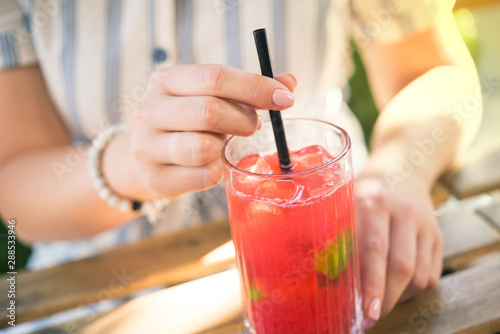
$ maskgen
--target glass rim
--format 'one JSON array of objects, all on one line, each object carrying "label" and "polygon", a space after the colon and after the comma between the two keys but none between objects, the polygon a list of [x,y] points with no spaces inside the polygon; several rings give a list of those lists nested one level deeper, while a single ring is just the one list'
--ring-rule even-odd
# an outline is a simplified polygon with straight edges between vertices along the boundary
[{"label": "glass rim", "polygon": [[[326,167],[335,163],[344,158],[350,150],[351,146],[351,141],[349,136],[346,131],[342,128],[329,122],[321,120],[306,118],[288,118],[284,117],[283,120],[284,122],[289,121],[310,121],[318,123],[322,123],[334,128],[344,136],[345,140],[345,144],[341,152],[335,157],[331,160],[326,163],[321,165],[304,171],[298,172],[294,172],[283,174],[265,174],[250,172],[240,168],[235,165],[228,160],[225,153],[228,146],[232,140],[236,137],[240,137],[242,136],[231,135],[225,142],[222,149],[222,159],[224,164],[230,168],[240,173],[245,174],[249,176],[260,177],[287,178],[295,176],[302,176],[309,173],[315,172]],[[268,120],[263,122],[265,125],[272,122]]]}]

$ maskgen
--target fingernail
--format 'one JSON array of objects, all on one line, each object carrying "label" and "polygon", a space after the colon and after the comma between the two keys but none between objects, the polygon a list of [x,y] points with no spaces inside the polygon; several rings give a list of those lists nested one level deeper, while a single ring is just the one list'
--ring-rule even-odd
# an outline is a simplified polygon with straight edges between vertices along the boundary
[{"label": "fingernail", "polygon": [[261,129],[263,124],[263,122],[262,118],[258,115],[258,120],[257,131]]},{"label": "fingernail", "polygon": [[366,318],[364,319],[363,320],[362,325],[363,331],[366,331],[370,329],[374,326],[375,323],[376,322],[370,319]]},{"label": "fingernail", "polygon": [[367,315],[371,320],[376,321],[380,318],[381,310],[381,302],[380,298],[374,298],[371,302],[368,309],[368,313]]},{"label": "fingernail", "polygon": [[281,89],[276,89],[274,92],[272,97],[273,103],[279,106],[284,108],[288,108],[292,106],[294,103],[295,99],[293,95],[293,94]]}]

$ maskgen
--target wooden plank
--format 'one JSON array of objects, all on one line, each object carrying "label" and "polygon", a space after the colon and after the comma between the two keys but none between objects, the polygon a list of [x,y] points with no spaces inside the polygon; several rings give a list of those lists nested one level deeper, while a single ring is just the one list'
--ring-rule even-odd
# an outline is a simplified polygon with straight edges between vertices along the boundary
[{"label": "wooden plank", "polygon": [[[230,240],[230,231],[228,222],[224,221],[205,225],[173,235],[164,236],[146,240],[136,244],[112,250],[101,255],[36,272],[24,272],[19,274],[17,280],[18,291],[17,298],[17,323],[44,317],[65,310],[111,298],[119,298],[150,287],[171,285],[201,277],[225,268],[233,263],[232,257],[209,263],[201,263],[200,258],[217,247]],[[467,210],[460,210],[456,212],[447,213],[440,218],[445,238],[444,251],[446,265],[455,268],[485,253],[500,249],[500,233],[487,224],[481,217]],[[0,277],[0,294],[6,294],[7,285],[4,277]],[[0,300],[0,308],[5,306],[5,300]],[[6,319],[1,319],[0,324],[6,326]]]},{"label": "wooden plank", "polygon": [[440,205],[446,202],[450,195],[449,191],[442,182],[437,182],[434,186],[431,191],[431,195],[433,202],[433,203],[436,208]]},{"label": "wooden plank", "polygon": [[444,238],[443,252],[444,262],[444,267],[453,268],[457,268],[469,261],[480,256],[500,249],[500,233],[478,215],[467,209],[464,208],[445,214],[439,218],[441,228]]},{"label": "wooden plank", "polygon": [[488,192],[500,188],[500,174],[499,170],[500,162],[500,149],[485,154],[482,158],[468,162],[457,169],[449,172],[442,178],[442,181],[457,198],[461,199]]},{"label": "wooden plank", "polygon": [[106,316],[86,327],[81,334],[125,334],[148,333],[194,333],[212,328],[231,321],[236,318],[241,316],[241,297],[238,271],[234,268],[230,270],[180,284],[175,286],[138,297],[116,309]]},{"label": "wooden plank", "polygon": [[500,231],[500,201],[491,204],[483,208],[478,209],[478,213],[491,223],[494,227]]},{"label": "wooden plank", "polygon": [[240,317],[232,321],[212,329],[198,333],[199,334],[244,334],[245,332],[245,327],[243,323],[243,319]]},{"label": "wooden plank", "polygon": [[67,334],[71,333],[75,334],[79,333],[87,326],[92,323],[109,314],[112,311],[101,312],[103,313],[94,314],[78,319],[73,320],[69,322],[62,323],[62,324],[39,330],[38,330],[30,334]]},{"label": "wooden plank", "polygon": [[447,276],[440,282],[435,290],[425,292],[405,303],[399,305],[386,317],[378,322],[376,326],[366,334],[385,334],[389,333],[412,334],[422,333],[431,334],[449,334],[453,333],[468,334],[490,334],[500,331],[500,289],[498,289],[498,280],[500,276],[500,262],[495,261],[490,263],[475,267]]},{"label": "wooden plank", "polygon": [[[470,334],[489,334],[500,331],[500,290],[497,283],[500,273],[500,262],[492,261],[443,278],[435,290],[425,292],[402,304],[397,305],[394,310],[366,334],[385,334],[389,333],[410,334],[449,334],[453,333]],[[243,326],[241,319],[236,319],[231,322],[202,333],[203,334],[229,334],[240,333]]]},{"label": "wooden plank", "polygon": [[[86,328],[85,327],[98,320],[110,314],[110,312],[106,312],[95,315],[89,316],[66,323],[37,331],[31,334],[39,334],[62,333],[79,333]],[[242,319],[243,318],[239,317],[229,322],[203,332],[197,334],[245,334],[245,327]]]},{"label": "wooden plank", "polygon": [[[44,317],[62,311],[93,303],[102,300],[126,296],[138,291],[155,286],[166,286],[201,277],[224,269],[233,264],[233,258],[207,263],[201,261],[202,257],[231,239],[228,221],[222,221],[203,225],[195,229],[186,230],[176,234],[157,237],[134,244],[112,250],[100,255],[35,272],[21,272],[17,275],[16,288],[16,322],[20,323]],[[0,279],[0,296],[6,296],[8,288],[6,279],[3,275]],[[4,298],[0,298],[0,308],[5,309],[8,301]],[[6,326],[8,318],[4,317],[0,319],[0,328]]]},{"label": "wooden plank", "polygon": [[489,253],[474,260],[466,263],[465,265],[461,267],[461,269],[465,269],[477,266],[483,265],[485,263],[495,262],[499,262],[500,264],[500,251],[496,251],[498,252]]},{"label": "wooden plank", "polygon": [[500,0],[457,0],[455,5],[455,9],[462,8],[473,8],[485,6],[490,5],[496,5],[500,4]]}]

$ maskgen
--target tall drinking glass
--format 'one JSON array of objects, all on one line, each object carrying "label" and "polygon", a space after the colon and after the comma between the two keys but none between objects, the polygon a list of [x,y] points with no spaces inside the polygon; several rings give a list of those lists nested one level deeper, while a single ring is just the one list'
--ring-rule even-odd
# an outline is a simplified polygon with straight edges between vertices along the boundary
[{"label": "tall drinking glass", "polygon": [[361,326],[362,317],[353,194],[353,175],[350,148],[350,139],[344,130],[326,122],[303,119],[285,119],[284,125],[293,164],[296,172],[282,174],[271,155],[275,147],[271,123],[266,122],[260,130],[250,137],[232,137],[225,144],[222,155],[225,165],[225,181],[232,235],[236,249],[238,269],[242,283],[245,325],[249,333],[265,334],[278,333],[362,333]]}]

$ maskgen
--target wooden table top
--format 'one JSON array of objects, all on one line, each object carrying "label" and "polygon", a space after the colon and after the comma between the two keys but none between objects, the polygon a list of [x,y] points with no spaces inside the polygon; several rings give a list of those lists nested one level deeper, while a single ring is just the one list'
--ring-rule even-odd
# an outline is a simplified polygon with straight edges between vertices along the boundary
[{"label": "wooden table top", "polygon": [[475,8],[485,6],[489,6],[496,5],[500,4],[500,0],[457,0],[455,6],[456,10],[458,8]]},{"label": "wooden table top", "polygon": [[[206,224],[174,235],[162,236],[117,249],[86,259],[35,272],[24,272],[18,275],[17,314],[18,324],[96,301],[96,295],[101,299],[122,297],[153,286],[170,286],[224,270],[233,264],[233,260],[228,258],[212,261],[203,261],[203,256],[231,240],[228,220]],[[475,265],[470,264],[486,255],[500,252],[500,198],[474,208],[462,206],[446,210],[439,218],[444,234],[444,262],[446,268],[454,273],[443,278],[437,289],[422,294],[408,302],[397,306],[393,312],[379,323],[370,333],[420,333],[419,329],[425,328],[425,333],[492,333],[500,330],[500,290],[497,285],[500,278],[500,261],[481,262]],[[240,318],[205,333],[231,333],[229,329],[242,330]],[[125,280],[114,289],[107,289],[105,294],[101,293],[117,276]],[[0,284],[0,294],[6,294],[6,279],[1,279]],[[431,317],[421,312],[422,308],[432,309]],[[0,308],[7,307],[3,298],[0,302]],[[5,318],[0,320],[5,327]]]},{"label": "wooden table top", "polygon": [[[500,150],[471,167],[464,166],[456,172],[448,174],[433,190],[433,196],[436,204],[444,203],[438,211],[439,219],[444,236],[444,266],[451,274],[444,277],[435,290],[428,291],[403,304],[398,305],[388,316],[380,321],[369,333],[475,333],[492,333],[500,331],[500,260],[500,190],[490,191],[500,188]],[[224,257],[207,261],[206,255],[228,242],[231,238],[228,220],[204,224],[172,235],[156,237],[85,259],[34,272],[22,271],[17,276],[16,304],[17,308],[16,323],[21,323],[37,319],[102,300],[124,297],[152,287],[168,287],[207,276],[234,266],[233,257]],[[243,329],[241,319],[237,317],[231,321],[203,333],[205,334],[239,333]],[[82,328],[98,317],[94,316],[72,322],[73,327]],[[0,278],[0,295],[5,296],[8,289],[6,277]],[[0,318],[0,328],[7,326],[7,317]],[[0,308],[5,310],[7,300],[1,297]]]},{"label": "wooden table top", "polygon": [[[397,305],[389,315],[378,322],[367,334],[385,334],[389,333],[410,334],[416,333],[437,334],[465,333],[476,334],[488,334],[500,332],[500,252],[500,197],[486,205],[471,209],[459,206],[443,214],[439,218],[444,237],[444,267],[451,273],[442,278],[436,289],[427,291],[404,303]],[[202,333],[204,334],[240,333],[242,329],[241,319],[236,319],[228,323]]]}]

